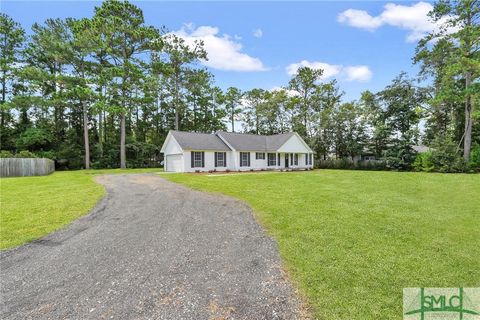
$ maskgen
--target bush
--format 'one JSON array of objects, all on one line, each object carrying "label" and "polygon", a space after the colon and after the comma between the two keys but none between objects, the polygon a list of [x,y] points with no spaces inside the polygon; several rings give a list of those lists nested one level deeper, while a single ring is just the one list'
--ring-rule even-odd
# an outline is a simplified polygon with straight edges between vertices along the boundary
[{"label": "bush", "polygon": [[0,150],[0,158],[13,158],[14,156],[10,151],[6,150]]},{"label": "bush", "polygon": [[413,164],[413,167],[415,171],[419,171],[430,172],[434,171],[435,167],[433,159],[433,155],[431,151],[427,151],[429,152],[422,153],[417,155]]},{"label": "bush", "polygon": [[40,151],[35,153],[37,157],[42,158],[47,158],[52,160],[56,160],[56,155],[54,151]]},{"label": "bush", "polygon": [[16,142],[17,148],[22,149],[39,150],[47,147],[51,143],[53,139],[50,133],[43,129],[39,128],[32,127],[25,130],[19,137]]},{"label": "bush", "polygon": [[323,169],[337,169],[358,170],[386,170],[386,163],[380,160],[368,161],[357,161],[355,162],[345,158],[344,159],[324,160],[316,160],[316,167]]},{"label": "bush", "polygon": [[24,150],[22,151],[21,151],[16,154],[15,153],[15,158],[37,158],[37,156],[33,153],[29,151]]},{"label": "bush", "polygon": [[480,144],[476,144],[472,147],[469,164],[468,165],[470,169],[477,172],[480,171]]}]

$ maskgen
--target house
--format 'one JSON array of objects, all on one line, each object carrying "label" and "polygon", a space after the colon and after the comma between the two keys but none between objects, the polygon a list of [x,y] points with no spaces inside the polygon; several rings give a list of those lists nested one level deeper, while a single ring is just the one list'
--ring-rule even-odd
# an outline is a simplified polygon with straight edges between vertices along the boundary
[{"label": "house", "polygon": [[313,152],[300,136],[294,132],[267,136],[261,135],[221,132],[212,134],[185,132],[172,130],[168,134],[160,151],[164,154],[164,165],[165,171],[174,172],[221,171],[243,171],[277,169],[308,169],[313,168]]},{"label": "house", "polygon": [[415,152],[420,153],[425,153],[431,151],[431,148],[428,147],[423,145],[413,145],[412,148]]}]

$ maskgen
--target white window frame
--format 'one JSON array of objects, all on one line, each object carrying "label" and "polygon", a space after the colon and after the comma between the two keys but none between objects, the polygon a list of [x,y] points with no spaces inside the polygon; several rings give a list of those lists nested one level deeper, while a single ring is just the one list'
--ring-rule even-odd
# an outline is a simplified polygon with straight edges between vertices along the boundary
[{"label": "white window frame", "polygon": [[[250,154],[249,152],[240,152],[240,166],[243,167],[248,167],[249,160]],[[244,157],[245,155],[245,159]]]},{"label": "white window frame", "polygon": [[263,152],[256,152],[256,158],[254,159],[259,160],[265,160],[265,153]]},{"label": "white window frame", "polygon": [[194,166],[192,167],[196,168],[200,168],[202,167],[203,157],[203,152],[199,151],[193,151],[194,155],[194,163],[193,161]]},{"label": "white window frame", "polygon": [[226,152],[216,152],[216,167],[226,167],[226,162],[225,160],[226,156]]},{"label": "white window frame", "polygon": [[277,164],[276,165],[277,160],[277,156],[276,153],[268,153],[267,157],[268,159],[268,166],[276,166]]}]

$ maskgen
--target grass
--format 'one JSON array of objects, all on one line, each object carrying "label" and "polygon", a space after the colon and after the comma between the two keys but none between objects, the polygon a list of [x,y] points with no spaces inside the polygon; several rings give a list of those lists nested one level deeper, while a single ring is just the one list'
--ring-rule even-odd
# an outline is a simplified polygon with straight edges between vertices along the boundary
[{"label": "grass", "polygon": [[8,178],[0,178],[0,249],[11,248],[39,238],[62,227],[90,211],[105,193],[104,188],[93,181],[93,176],[98,174],[135,173],[153,171],[159,171],[160,169],[114,169],[110,170],[66,171],[55,172],[47,176]]},{"label": "grass", "polygon": [[402,319],[402,290],[406,287],[471,287],[480,285],[480,175],[440,174],[322,170],[309,172],[254,174],[242,174],[218,176],[187,174],[170,174],[163,177],[199,190],[224,193],[246,201],[254,210],[259,221],[278,242],[282,258],[289,273],[307,300],[316,319]]}]

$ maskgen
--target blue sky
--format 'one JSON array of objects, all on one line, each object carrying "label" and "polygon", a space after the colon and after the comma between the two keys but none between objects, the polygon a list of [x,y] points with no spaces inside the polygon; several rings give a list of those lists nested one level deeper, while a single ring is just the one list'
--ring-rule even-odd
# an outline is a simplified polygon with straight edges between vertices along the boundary
[{"label": "blue sky", "polygon": [[[270,89],[286,85],[292,72],[300,65],[325,68],[328,79],[337,78],[342,90],[346,91],[345,100],[357,99],[363,90],[379,91],[403,70],[414,76],[419,68],[411,64],[417,40],[434,27],[425,16],[432,4],[425,2],[341,1],[295,2],[198,2],[132,1],[144,11],[146,23],[159,27],[163,26],[190,41],[201,38],[205,41],[210,58],[205,64],[215,76],[217,84],[223,88],[234,86],[247,90],[256,87]],[[93,9],[101,2],[83,1],[0,1],[1,10],[20,23],[29,32],[32,24],[53,17],[92,17]]]}]

